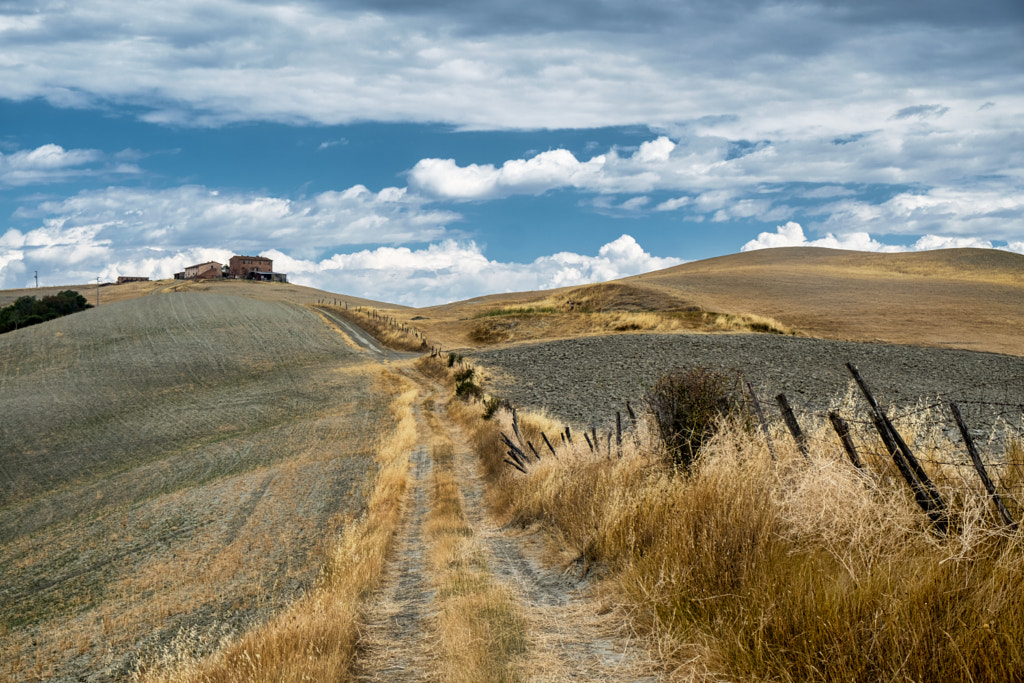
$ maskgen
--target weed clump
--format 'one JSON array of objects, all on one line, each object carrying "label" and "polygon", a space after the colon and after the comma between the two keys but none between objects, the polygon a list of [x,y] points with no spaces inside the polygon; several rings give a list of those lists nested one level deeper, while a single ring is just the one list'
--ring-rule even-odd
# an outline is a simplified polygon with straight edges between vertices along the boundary
[{"label": "weed clump", "polygon": [[647,392],[645,401],[672,464],[688,472],[697,460],[704,444],[713,436],[724,421],[745,412],[739,374],[698,367],[686,371],[676,370],[658,380]]},{"label": "weed clump", "polygon": [[501,404],[501,401],[497,397],[491,396],[484,401],[484,410],[481,417],[485,420],[489,420],[494,416]]},{"label": "weed clump", "polygon": [[455,388],[455,392],[456,396],[464,399],[477,398],[482,395],[482,390],[479,385],[475,383],[475,370],[470,367],[459,371],[454,374]]}]

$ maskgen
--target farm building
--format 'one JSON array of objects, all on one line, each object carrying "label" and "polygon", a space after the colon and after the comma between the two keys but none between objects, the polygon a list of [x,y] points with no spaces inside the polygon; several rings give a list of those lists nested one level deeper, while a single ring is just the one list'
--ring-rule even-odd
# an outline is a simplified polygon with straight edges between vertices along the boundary
[{"label": "farm building", "polygon": [[235,255],[229,260],[229,277],[268,281],[287,282],[287,275],[273,272],[273,260],[260,256],[249,256]]},{"label": "farm building", "polygon": [[175,279],[204,279],[217,278],[222,276],[222,264],[212,261],[186,267],[183,272],[174,274]]},{"label": "farm building", "polygon": [[252,256],[234,255],[229,261],[229,273],[230,277],[239,278],[250,278],[250,273],[259,272],[267,273],[272,272],[273,263],[271,259],[259,256]]},{"label": "farm building", "polygon": [[143,276],[119,276],[117,279],[116,284],[122,284],[134,282],[142,282],[149,281],[149,277]]}]

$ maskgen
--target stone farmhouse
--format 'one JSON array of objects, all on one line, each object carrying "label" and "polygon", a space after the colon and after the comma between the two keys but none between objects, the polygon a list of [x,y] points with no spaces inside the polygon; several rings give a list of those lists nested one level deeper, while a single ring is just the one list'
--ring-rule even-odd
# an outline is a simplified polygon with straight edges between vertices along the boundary
[{"label": "stone farmhouse", "polygon": [[265,281],[287,282],[287,274],[273,272],[273,261],[267,257],[235,255],[231,257],[228,264],[221,264],[213,261],[186,267],[183,271],[174,275],[174,279],[207,279],[220,278],[247,279]]}]

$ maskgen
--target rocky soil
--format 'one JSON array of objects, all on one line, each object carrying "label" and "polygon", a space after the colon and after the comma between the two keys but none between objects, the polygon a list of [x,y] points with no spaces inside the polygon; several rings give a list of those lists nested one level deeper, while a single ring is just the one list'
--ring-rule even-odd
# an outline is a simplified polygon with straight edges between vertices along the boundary
[{"label": "rocky soil", "polygon": [[741,371],[758,392],[766,409],[774,409],[774,395],[784,392],[795,409],[825,410],[845,395],[852,379],[844,363],[853,362],[881,403],[902,406],[940,397],[948,400],[998,402],[1024,405],[1024,358],[999,354],[882,344],[861,343],[771,335],[740,334],[734,335],[621,335],[573,339],[476,352],[468,355],[473,362],[496,372],[487,390],[517,405],[544,409],[550,414],[576,424],[613,425],[616,411],[623,411],[627,399],[635,406],[641,405],[646,388],[672,369],[700,366]]}]

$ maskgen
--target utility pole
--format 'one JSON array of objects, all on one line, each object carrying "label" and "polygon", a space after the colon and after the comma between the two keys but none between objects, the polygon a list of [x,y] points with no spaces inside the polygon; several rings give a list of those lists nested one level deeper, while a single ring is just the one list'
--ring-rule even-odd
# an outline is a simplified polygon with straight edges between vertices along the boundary
[{"label": "utility pole", "polygon": [[35,274],[35,288],[37,288],[39,287],[38,278],[38,272],[36,269]]}]

